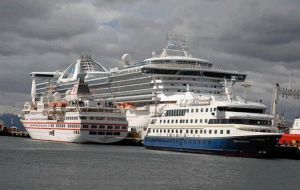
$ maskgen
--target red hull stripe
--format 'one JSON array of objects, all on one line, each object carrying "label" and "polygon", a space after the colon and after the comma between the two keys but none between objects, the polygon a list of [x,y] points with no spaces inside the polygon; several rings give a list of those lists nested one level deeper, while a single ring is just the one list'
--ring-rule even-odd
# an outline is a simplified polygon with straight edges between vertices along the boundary
[{"label": "red hull stripe", "polygon": [[48,129],[53,130],[73,130],[88,131],[102,131],[106,132],[104,131],[111,132],[129,132],[126,130],[117,130],[101,129],[91,129],[75,128],[51,128],[35,127],[24,127],[27,129],[35,129],[50,130]]},{"label": "red hull stripe", "polygon": [[280,144],[292,143],[294,141],[300,142],[300,134],[285,134],[280,138],[279,143]]},{"label": "red hull stripe", "polygon": [[89,125],[87,124],[94,125],[117,125],[124,126],[128,126],[128,124],[119,124],[103,123],[77,123],[61,122],[29,122],[23,121],[24,124],[83,124],[81,125],[85,124]]}]

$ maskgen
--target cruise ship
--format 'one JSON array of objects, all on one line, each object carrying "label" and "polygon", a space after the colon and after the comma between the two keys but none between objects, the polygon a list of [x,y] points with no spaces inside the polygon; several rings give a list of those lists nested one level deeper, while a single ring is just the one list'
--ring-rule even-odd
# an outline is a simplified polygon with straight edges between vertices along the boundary
[{"label": "cruise ship", "polygon": [[277,144],[282,134],[272,124],[273,115],[266,114],[267,107],[259,102],[252,102],[237,96],[233,96],[228,85],[225,89],[225,95],[196,95],[188,90],[183,98],[178,97],[177,104],[170,104],[163,109],[162,113],[152,119],[149,125],[145,139],[144,144],[147,148],[190,152],[218,154],[253,157],[268,157],[273,155]]},{"label": "cruise ship", "polygon": [[63,142],[86,143],[97,143],[108,144],[120,142],[122,140],[128,135],[128,124],[126,120],[125,112],[112,104],[104,101],[99,101],[95,100],[91,97],[88,85],[81,81],[84,79],[78,79],[79,81],[75,83],[72,90],[68,90],[65,94],[61,94],[58,92],[53,92],[50,88],[47,93],[31,102],[26,102],[24,106],[23,113],[21,121],[32,139],[39,140]]},{"label": "cruise ship", "polygon": [[126,115],[130,131],[137,131],[141,140],[144,136],[151,117],[157,114],[168,104],[172,104],[176,103],[175,94],[183,97],[187,85],[191,86],[189,91],[199,94],[218,95],[223,93],[224,89],[221,83],[226,79],[230,79],[234,77],[236,82],[243,82],[246,78],[246,74],[238,71],[229,71],[214,67],[212,62],[202,59],[193,57],[189,52],[184,38],[177,35],[168,35],[166,45],[160,54],[153,52],[151,57],[135,64],[130,61],[130,55],[126,54],[122,57],[123,62],[123,66],[116,68],[107,69],[101,64],[91,59],[91,55],[83,56],[71,65],[63,72],[31,72],[32,82],[32,99],[38,98],[51,86],[55,92],[63,93],[72,88],[76,80],[78,74],[83,73],[87,74],[85,80],[89,85],[93,97],[100,100],[105,99],[119,104],[127,109]]}]

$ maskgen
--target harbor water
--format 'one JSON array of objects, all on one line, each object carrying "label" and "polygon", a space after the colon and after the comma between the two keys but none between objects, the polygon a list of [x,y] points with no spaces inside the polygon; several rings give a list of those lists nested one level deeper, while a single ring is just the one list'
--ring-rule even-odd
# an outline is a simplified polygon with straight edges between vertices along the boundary
[{"label": "harbor water", "polygon": [[28,138],[4,137],[0,137],[0,190],[39,190],[43,189],[86,190],[93,189],[97,190],[116,189],[170,189],[174,190],[189,189],[203,189],[207,190],[214,189],[227,190],[236,189],[251,190],[255,189],[286,190],[294,190],[299,189],[300,185],[299,175],[300,167],[300,162],[296,160],[280,159],[261,159],[234,157],[229,157],[212,155],[183,153],[149,150],[143,147],[131,146],[104,145],[88,144],[56,143],[51,142],[33,141]]}]

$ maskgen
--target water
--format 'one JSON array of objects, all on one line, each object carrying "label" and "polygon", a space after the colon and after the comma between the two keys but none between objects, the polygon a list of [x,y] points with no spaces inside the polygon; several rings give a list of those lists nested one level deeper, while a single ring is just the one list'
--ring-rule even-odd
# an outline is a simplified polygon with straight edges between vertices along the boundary
[{"label": "water", "polygon": [[57,143],[35,141],[30,139],[9,137],[0,137],[0,190],[40,190],[44,189],[85,190],[95,189],[99,190],[114,189],[128,189],[132,190],[149,189],[170,189],[174,190],[189,189],[203,189],[207,190],[214,189],[227,190],[236,189],[251,190],[266,189],[275,190],[293,190],[299,189],[300,185],[299,173],[300,171],[300,161],[284,159],[273,159],[275,160],[217,156],[213,155],[179,153],[173,152],[149,150],[142,147],[126,146],[93,145],[85,144]]}]

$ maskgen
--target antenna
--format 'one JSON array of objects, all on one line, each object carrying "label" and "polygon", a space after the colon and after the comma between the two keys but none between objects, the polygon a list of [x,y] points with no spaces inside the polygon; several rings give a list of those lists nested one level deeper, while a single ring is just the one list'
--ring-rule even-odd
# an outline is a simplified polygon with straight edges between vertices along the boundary
[{"label": "antenna", "polygon": [[240,85],[243,87],[244,87],[244,98],[246,101],[247,97],[247,93],[248,87],[249,89],[252,85],[250,83],[244,82],[244,83]]},{"label": "antenna", "polygon": [[292,72],[290,73],[289,84],[289,88],[287,89],[291,90],[292,76]]}]

